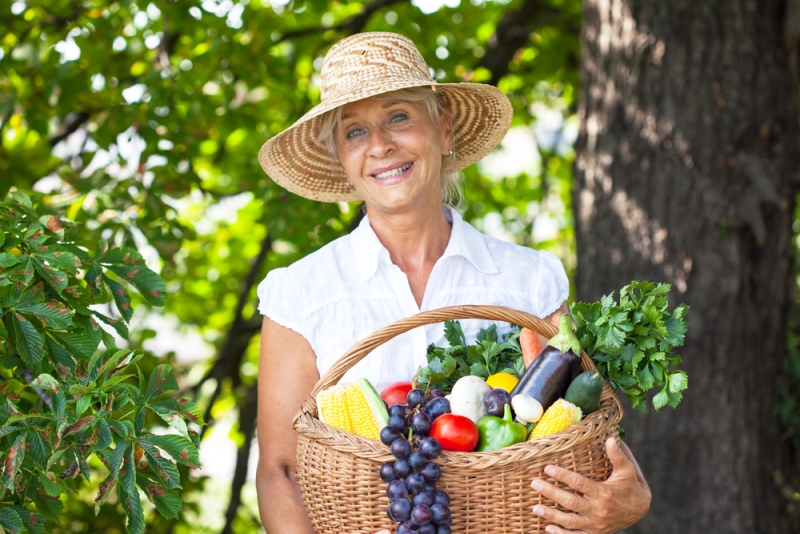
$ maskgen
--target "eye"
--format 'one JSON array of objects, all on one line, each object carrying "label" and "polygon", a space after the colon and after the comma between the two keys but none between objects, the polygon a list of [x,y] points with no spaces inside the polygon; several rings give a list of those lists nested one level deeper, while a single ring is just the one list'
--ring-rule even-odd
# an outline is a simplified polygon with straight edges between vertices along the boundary
[{"label": "eye", "polygon": [[363,130],[360,128],[352,128],[354,129],[348,131],[345,136],[347,140],[353,139],[363,134]]},{"label": "eye", "polygon": [[407,119],[408,118],[406,114],[404,113],[399,113],[391,117],[390,121],[394,123],[403,121]]}]

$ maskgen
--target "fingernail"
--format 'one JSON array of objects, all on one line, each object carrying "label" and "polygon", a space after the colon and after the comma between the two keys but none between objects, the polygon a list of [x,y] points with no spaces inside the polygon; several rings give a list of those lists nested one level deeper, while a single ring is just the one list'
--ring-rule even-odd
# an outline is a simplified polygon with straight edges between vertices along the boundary
[{"label": "fingernail", "polygon": [[532,484],[532,488],[535,490],[540,492],[544,487],[544,485],[542,481],[537,479]]},{"label": "fingernail", "polygon": [[535,506],[533,510],[535,514],[540,516],[544,516],[544,508],[541,506],[537,506],[539,505]]},{"label": "fingernail", "polygon": [[551,466],[547,466],[544,471],[547,475],[551,476],[555,476],[556,472],[556,471],[555,467]]},{"label": "fingernail", "polygon": [[551,526],[547,526],[545,529],[545,530],[548,534],[552,534],[555,532],[555,528]]}]

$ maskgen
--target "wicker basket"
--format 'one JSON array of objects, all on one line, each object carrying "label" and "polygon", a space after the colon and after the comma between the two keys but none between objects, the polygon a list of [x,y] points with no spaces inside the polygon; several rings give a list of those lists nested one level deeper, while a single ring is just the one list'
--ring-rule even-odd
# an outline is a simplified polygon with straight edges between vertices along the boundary
[{"label": "wicker basket", "polygon": [[[395,529],[396,525],[387,518],[386,484],[379,477],[380,464],[392,460],[389,450],[383,443],[366,439],[325,425],[317,419],[316,393],[338,382],[348,370],[378,346],[413,328],[448,320],[473,318],[508,322],[528,327],[549,338],[557,332],[553,326],[529,314],[495,306],[455,306],[421,313],[398,321],[373,333],[350,349],[319,381],[294,418],[294,428],[298,431],[297,468],[296,476],[304,503],[317,533],[375,532],[383,528]],[[549,478],[542,472],[546,465],[559,465],[597,481],[607,480],[612,470],[603,445],[607,437],[617,435],[617,425],[622,417],[622,407],[606,382],[598,410],[563,432],[491,452],[454,453],[444,452],[437,460],[443,472],[436,487],[450,495],[454,532],[475,533],[525,533],[544,532],[545,522],[531,511],[537,502],[555,506],[530,488],[533,477]],[[584,352],[581,365],[584,370],[597,369]]]}]

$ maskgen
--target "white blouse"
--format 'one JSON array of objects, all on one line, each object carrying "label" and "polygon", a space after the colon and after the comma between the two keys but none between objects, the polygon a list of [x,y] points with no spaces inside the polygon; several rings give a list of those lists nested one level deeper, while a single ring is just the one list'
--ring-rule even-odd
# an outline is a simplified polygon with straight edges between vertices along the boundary
[{"label": "white blouse", "polygon": [[[502,241],[482,234],[465,222],[456,210],[445,207],[445,215],[453,224],[447,248],[432,270],[421,305],[417,306],[405,274],[391,262],[388,250],[382,245],[366,217],[353,232],[334,241],[288,267],[271,270],[258,287],[259,311],[280,325],[292,329],[308,340],[317,357],[317,367],[321,377],[354,344],[379,328],[416,313],[448,306],[470,304],[501,305],[546,318],[568,298],[569,284],[563,265],[555,255]],[[393,339],[372,352],[343,377],[342,382],[348,383],[365,376],[379,391],[392,382],[411,379],[418,367],[426,365],[426,348],[431,343],[447,347],[442,323],[412,330]],[[467,342],[473,342],[479,329],[487,327],[493,321],[461,320]],[[510,329],[507,323],[498,325],[498,332],[505,333]]]}]

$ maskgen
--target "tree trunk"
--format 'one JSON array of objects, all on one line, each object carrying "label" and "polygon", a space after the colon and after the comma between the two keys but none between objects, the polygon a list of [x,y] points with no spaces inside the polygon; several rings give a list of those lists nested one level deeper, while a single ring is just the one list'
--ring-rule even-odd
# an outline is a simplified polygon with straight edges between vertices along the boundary
[{"label": "tree trunk", "polygon": [[776,471],[791,476],[790,452],[772,412],[777,399],[776,378],[785,349],[787,311],[792,292],[792,224],[798,180],[798,91],[784,44],[785,1],[772,0],[585,0],[582,63],[581,130],[577,145],[574,199],[578,258],[577,287],[579,300],[595,300],[637,278],[673,283],[672,303],[690,303],[688,340],[681,351],[690,386],[680,407],[641,415],[628,409],[622,426],[654,494],[650,513],[628,532],[668,534],[707,533],[784,533],[790,530],[784,502],[774,480]]}]

